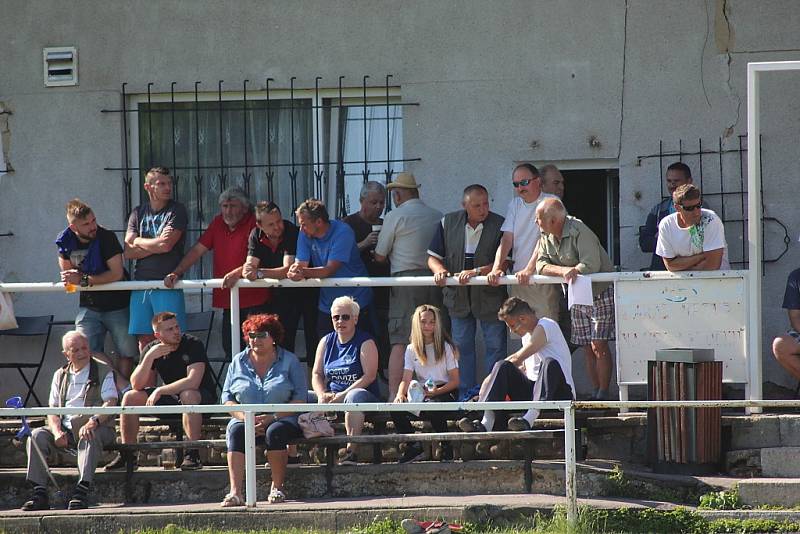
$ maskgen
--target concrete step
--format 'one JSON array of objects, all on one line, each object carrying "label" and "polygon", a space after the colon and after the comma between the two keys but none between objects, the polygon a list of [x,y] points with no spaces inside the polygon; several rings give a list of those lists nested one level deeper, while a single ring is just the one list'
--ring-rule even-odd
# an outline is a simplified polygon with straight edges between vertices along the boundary
[{"label": "concrete step", "polygon": [[762,477],[779,478],[800,478],[800,462],[797,461],[800,456],[800,447],[776,447],[772,448],[763,448],[760,450]]},{"label": "concrete step", "polygon": [[743,504],[751,506],[778,506],[786,508],[794,508],[800,505],[800,478],[761,478],[740,481],[738,485],[739,494]]},{"label": "concrete step", "polygon": [[[425,461],[402,465],[393,464],[338,466],[334,468],[331,489],[328,494],[325,470],[322,466],[291,466],[287,475],[286,490],[289,499],[343,498],[415,495],[432,495],[512,494],[525,492],[524,462],[513,460],[480,460],[476,461],[446,463]],[[132,503],[147,504],[161,504],[212,503],[219,502],[228,490],[227,468],[209,467],[193,472],[140,467],[132,479]],[[626,497],[620,490],[634,491],[639,495],[650,495],[654,498],[667,495],[676,502],[691,503],[698,495],[730,486],[729,482],[671,475],[659,475],[626,469],[624,486],[614,482],[611,469],[585,464],[578,464],[578,494],[585,497],[602,496]],[[532,493],[564,495],[564,462],[538,460],[533,463]],[[22,469],[0,469],[0,479],[4,483],[0,491],[0,508],[17,509],[29,496],[30,488]],[[125,473],[97,471],[93,496],[96,503],[107,504],[125,502]],[[68,498],[78,480],[75,469],[54,469],[56,479]],[[270,471],[261,466],[257,470],[258,500],[266,500],[270,485]],[[59,501],[51,484],[51,503],[55,506]]]}]

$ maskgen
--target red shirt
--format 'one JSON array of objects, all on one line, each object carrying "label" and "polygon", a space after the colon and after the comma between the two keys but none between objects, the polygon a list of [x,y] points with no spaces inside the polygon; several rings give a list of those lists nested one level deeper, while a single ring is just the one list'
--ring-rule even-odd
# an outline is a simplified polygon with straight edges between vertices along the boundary
[{"label": "red shirt", "polygon": [[[220,279],[229,272],[243,265],[247,256],[249,234],[256,225],[256,220],[254,214],[250,213],[238,223],[234,229],[230,230],[220,214],[216,216],[199,239],[200,244],[213,251],[213,276]],[[270,290],[266,288],[240,289],[240,308],[257,306],[270,300]],[[230,309],[230,289],[216,288],[213,291],[212,306],[216,308]]]}]

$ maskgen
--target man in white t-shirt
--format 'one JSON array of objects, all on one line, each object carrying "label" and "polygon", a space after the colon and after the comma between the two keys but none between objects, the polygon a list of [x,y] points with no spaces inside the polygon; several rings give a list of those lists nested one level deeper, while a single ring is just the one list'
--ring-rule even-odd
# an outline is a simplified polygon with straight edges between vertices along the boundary
[{"label": "man in white t-shirt", "polygon": [[663,218],[659,224],[656,254],[662,257],[667,268],[671,272],[691,270],[701,271],[730,269],[723,221],[711,210],[702,208],[701,191],[693,184],[686,184],[677,188],[672,195],[676,212]]},{"label": "man in white t-shirt", "polygon": [[[549,318],[538,318],[534,310],[522,298],[510,297],[498,311],[498,317],[505,322],[511,332],[522,337],[522,348],[495,365],[491,373],[483,382],[478,402],[504,401],[507,397],[513,401],[571,400],[575,398],[575,388],[571,368],[571,354],[566,341],[557,323]],[[486,410],[481,421],[471,421],[465,417],[457,423],[462,431],[491,431],[495,425],[495,411]],[[530,430],[540,411],[532,408],[521,417],[515,417],[508,420],[508,430]]]},{"label": "man in white t-shirt", "polygon": [[540,202],[546,198],[555,196],[541,191],[541,180],[539,170],[531,163],[523,163],[516,166],[512,174],[512,184],[517,194],[509,204],[502,229],[503,235],[495,256],[494,264],[487,276],[490,285],[497,285],[499,277],[506,274],[502,267],[510,252],[513,259],[512,272],[516,274],[520,284],[509,286],[509,293],[526,301],[539,317],[548,317],[557,321],[559,310],[559,296],[557,284],[528,284],[533,271],[527,268],[535,251],[540,235],[540,230],[535,220],[535,211]]}]

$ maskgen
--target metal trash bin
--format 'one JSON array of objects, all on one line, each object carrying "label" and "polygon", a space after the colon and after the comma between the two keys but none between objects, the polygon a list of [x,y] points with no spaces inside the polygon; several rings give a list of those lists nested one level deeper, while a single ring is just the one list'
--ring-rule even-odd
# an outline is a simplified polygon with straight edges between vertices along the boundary
[{"label": "metal trash bin", "polygon": [[[648,457],[655,472],[677,474],[705,474],[719,472],[721,452],[721,408],[679,408],[648,408]],[[656,351],[656,359],[648,361],[648,400],[720,400],[722,396],[722,362],[714,361],[714,349],[673,348]]]}]

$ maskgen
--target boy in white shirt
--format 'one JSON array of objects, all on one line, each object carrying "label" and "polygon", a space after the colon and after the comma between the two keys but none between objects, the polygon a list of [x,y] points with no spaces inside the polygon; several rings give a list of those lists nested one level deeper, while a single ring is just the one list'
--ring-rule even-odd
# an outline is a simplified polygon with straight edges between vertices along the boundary
[{"label": "boy in white shirt", "polygon": [[[571,371],[571,353],[557,323],[550,318],[539,318],[526,302],[516,297],[510,297],[498,311],[498,317],[505,322],[510,331],[522,337],[522,348],[495,365],[491,373],[483,382],[478,401],[485,402],[501,401],[508,397],[514,401],[537,400],[571,400],[575,398],[575,387]],[[481,421],[471,421],[465,417],[457,423],[462,431],[491,431],[495,424],[495,411],[486,410]],[[521,417],[511,418],[508,422],[508,430],[530,430],[540,411],[532,408]]]}]

